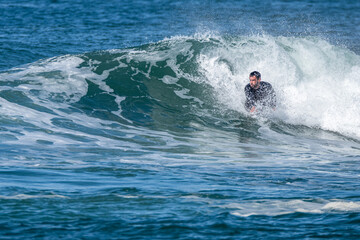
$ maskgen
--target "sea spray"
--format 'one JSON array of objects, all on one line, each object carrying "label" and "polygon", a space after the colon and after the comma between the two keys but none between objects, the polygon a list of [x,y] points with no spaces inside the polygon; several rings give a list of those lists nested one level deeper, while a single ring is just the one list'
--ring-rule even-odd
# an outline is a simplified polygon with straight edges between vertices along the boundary
[{"label": "sea spray", "polygon": [[248,74],[255,69],[262,73],[262,80],[270,82],[274,87],[277,93],[278,103],[276,114],[279,119],[292,124],[304,124],[311,127],[316,127],[337,132],[355,137],[360,137],[360,103],[359,99],[360,91],[360,56],[345,48],[335,46],[322,39],[313,38],[276,37],[264,35],[258,36],[222,39],[219,46],[204,49],[198,58],[199,70],[204,76],[205,81],[213,87],[216,99],[228,108],[243,112],[244,94],[243,90],[248,81]]}]

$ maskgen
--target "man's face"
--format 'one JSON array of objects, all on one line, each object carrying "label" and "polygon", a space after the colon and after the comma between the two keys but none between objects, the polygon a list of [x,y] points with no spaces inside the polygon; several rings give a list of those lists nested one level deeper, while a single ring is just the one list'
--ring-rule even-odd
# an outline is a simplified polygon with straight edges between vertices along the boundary
[{"label": "man's face", "polygon": [[249,77],[250,82],[250,86],[255,89],[257,89],[259,87],[261,78],[257,79],[256,76],[253,76]]}]

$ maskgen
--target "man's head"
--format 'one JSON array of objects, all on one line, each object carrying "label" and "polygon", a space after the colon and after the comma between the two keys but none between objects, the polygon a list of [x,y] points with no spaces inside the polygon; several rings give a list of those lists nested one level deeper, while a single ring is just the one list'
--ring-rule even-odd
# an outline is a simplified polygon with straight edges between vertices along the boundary
[{"label": "man's head", "polygon": [[261,74],[259,72],[255,71],[251,72],[249,76],[250,84],[251,88],[257,89],[258,87],[259,89],[261,78]]}]

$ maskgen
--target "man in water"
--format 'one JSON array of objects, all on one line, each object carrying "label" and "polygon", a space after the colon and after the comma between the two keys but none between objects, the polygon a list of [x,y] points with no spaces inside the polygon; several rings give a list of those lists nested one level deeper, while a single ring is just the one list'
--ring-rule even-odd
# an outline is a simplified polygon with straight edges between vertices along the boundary
[{"label": "man in water", "polygon": [[245,107],[251,114],[264,108],[271,108],[275,111],[276,103],[276,95],[273,89],[271,84],[267,82],[261,81],[261,74],[256,71],[252,71],[249,76],[250,83],[245,86],[245,94],[246,96]]}]

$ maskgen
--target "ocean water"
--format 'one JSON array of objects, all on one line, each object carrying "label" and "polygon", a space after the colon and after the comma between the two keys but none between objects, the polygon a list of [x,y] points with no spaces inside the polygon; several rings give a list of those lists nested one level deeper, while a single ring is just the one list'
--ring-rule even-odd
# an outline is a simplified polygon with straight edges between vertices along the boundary
[{"label": "ocean water", "polygon": [[[360,239],[360,1],[249,1],[209,1],[153,1],[0,0],[0,239]],[[254,70],[261,71],[263,80],[272,83],[279,101],[276,111],[264,116],[249,115],[244,109],[244,88],[248,81],[248,74]]]}]

